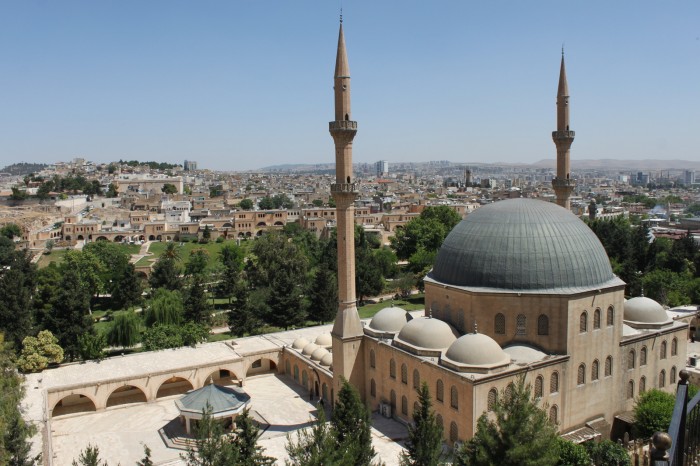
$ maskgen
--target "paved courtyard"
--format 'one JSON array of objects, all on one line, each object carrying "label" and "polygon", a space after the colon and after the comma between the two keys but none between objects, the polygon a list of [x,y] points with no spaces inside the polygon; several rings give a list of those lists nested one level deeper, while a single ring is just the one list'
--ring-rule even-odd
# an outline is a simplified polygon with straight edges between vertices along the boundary
[{"label": "paved courtyard", "polygon": [[[143,457],[143,444],[151,448],[153,461],[159,465],[184,464],[178,457],[184,451],[167,447],[157,431],[179,416],[174,401],[177,396],[154,402],[109,408],[100,412],[54,418],[52,422],[52,438],[54,454],[54,466],[70,466],[73,459],[89,444],[99,447],[101,458],[113,466],[119,463],[123,466],[132,465]],[[259,444],[265,448],[268,455],[278,458],[278,464],[284,464],[286,435],[308,426],[316,408],[304,395],[302,388],[285,383],[285,377],[272,374],[248,378],[244,387],[251,396],[251,409],[271,426],[262,434]],[[389,465],[398,464],[398,456],[403,448],[394,440],[406,438],[406,429],[402,424],[374,415],[373,444],[383,462]]]}]

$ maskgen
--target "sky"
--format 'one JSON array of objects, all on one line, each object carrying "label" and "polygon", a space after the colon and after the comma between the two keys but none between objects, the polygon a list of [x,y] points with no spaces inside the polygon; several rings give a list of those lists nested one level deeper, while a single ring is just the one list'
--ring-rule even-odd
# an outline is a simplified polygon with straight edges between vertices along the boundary
[{"label": "sky", "polygon": [[[327,123],[333,119],[333,75],[341,0],[198,0],[0,0],[0,167],[13,162],[52,162],[80,157],[97,162],[134,159],[182,163],[185,159],[198,161],[199,167],[217,170],[249,170],[278,164],[333,163],[334,151]],[[577,131],[571,154],[574,169],[576,159],[669,159],[700,160],[700,3],[696,0],[648,1],[602,1],[342,0],[344,27],[352,79],[352,111],[359,128],[353,147],[354,162],[448,160],[461,163],[531,163],[556,156],[550,133],[555,129],[556,94],[562,43],[565,49],[571,108],[571,129]]]}]

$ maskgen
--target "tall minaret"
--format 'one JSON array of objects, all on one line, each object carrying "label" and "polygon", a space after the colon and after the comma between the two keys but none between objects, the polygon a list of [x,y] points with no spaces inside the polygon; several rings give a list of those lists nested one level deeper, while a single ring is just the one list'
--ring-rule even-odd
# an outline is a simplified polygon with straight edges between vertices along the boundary
[{"label": "tall minaret", "polygon": [[333,367],[335,395],[339,392],[341,376],[350,381],[364,399],[364,368],[361,346],[363,335],[363,329],[356,306],[355,278],[354,203],[358,193],[352,170],[352,143],[357,131],[357,122],[351,120],[350,90],[350,74],[347,56],[341,14],[334,81],[335,109],[335,120],[329,123],[329,129],[335,145],[336,181],[331,187],[331,192],[336,204],[337,235],[338,291],[339,305],[332,332]]},{"label": "tall minaret", "polygon": [[557,152],[557,170],[556,177],[552,180],[552,185],[556,195],[556,200],[557,204],[567,209],[570,209],[570,202],[569,198],[575,185],[574,180],[570,179],[570,148],[575,136],[575,132],[570,130],[569,125],[569,95],[565,69],[564,54],[562,48],[562,55],[560,73],[557,97],[557,130],[552,133]]}]

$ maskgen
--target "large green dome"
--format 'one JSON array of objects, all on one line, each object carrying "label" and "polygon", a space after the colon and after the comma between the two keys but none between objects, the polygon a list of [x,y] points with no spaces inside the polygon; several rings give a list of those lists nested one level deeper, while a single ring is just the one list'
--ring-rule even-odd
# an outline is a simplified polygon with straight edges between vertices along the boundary
[{"label": "large green dome", "polygon": [[480,208],[470,214],[452,230],[445,240],[438,254],[434,267],[428,278],[447,285],[519,291],[586,289],[598,288],[616,279],[612,271],[608,257],[602,245],[590,228],[568,210],[552,203],[539,200],[522,198],[501,201]]}]

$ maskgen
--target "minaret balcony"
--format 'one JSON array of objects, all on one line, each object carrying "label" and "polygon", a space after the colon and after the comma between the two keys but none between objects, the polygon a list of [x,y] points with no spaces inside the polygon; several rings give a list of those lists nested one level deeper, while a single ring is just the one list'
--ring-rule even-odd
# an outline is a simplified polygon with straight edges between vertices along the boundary
[{"label": "minaret balcony", "polygon": [[554,189],[560,188],[569,189],[573,189],[576,185],[575,180],[571,179],[558,178],[554,178],[552,181],[552,185]]},{"label": "minaret balcony", "polygon": [[358,183],[332,183],[331,186],[331,193],[347,193],[356,194],[358,191]]},{"label": "minaret balcony", "polygon": [[329,131],[340,130],[346,130],[357,131],[357,122],[348,120],[340,120],[338,121],[333,121],[329,122]]},{"label": "minaret balcony", "polygon": [[553,131],[552,134],[553,139],[574,139],[575,135],[575,131]]}]

